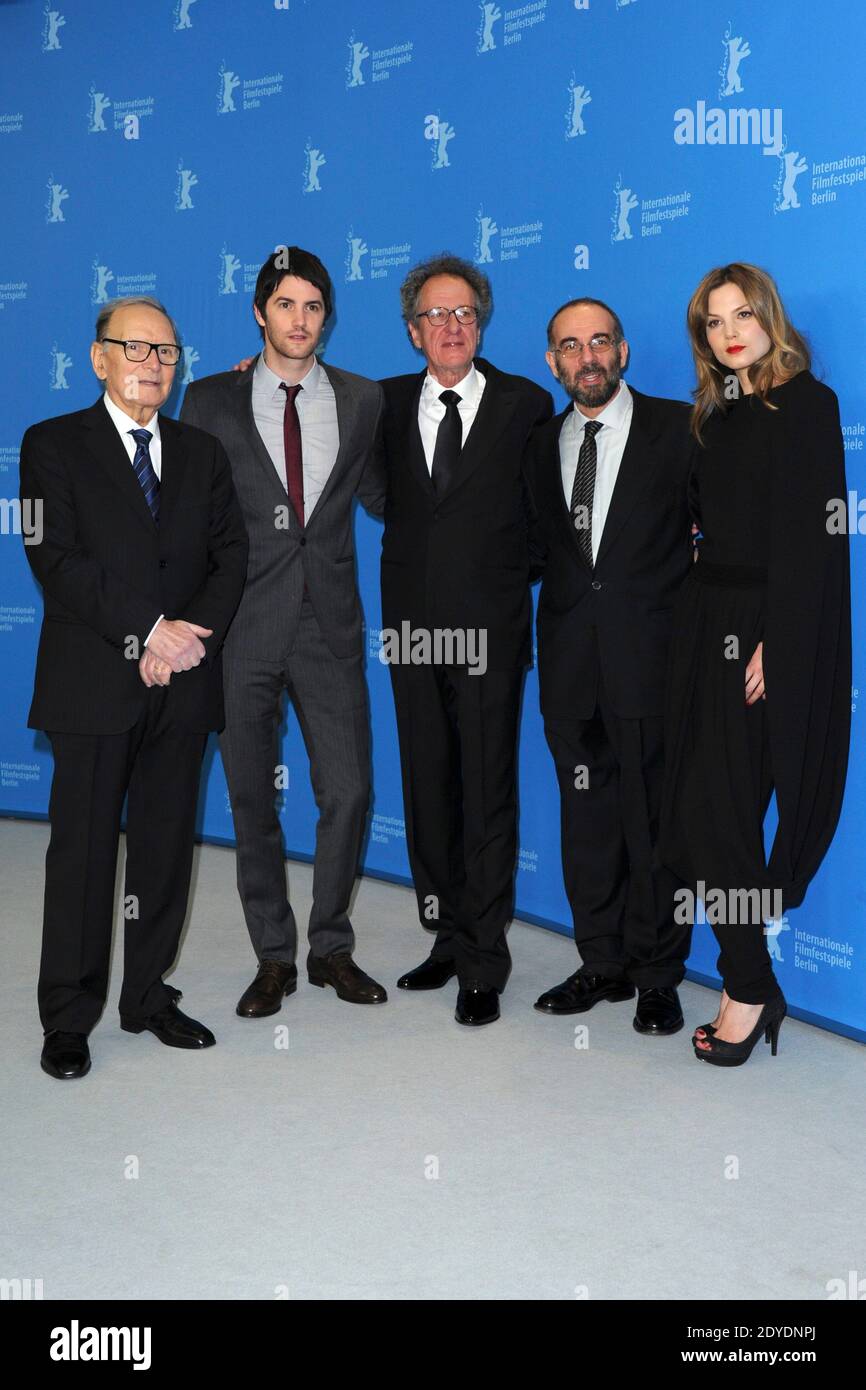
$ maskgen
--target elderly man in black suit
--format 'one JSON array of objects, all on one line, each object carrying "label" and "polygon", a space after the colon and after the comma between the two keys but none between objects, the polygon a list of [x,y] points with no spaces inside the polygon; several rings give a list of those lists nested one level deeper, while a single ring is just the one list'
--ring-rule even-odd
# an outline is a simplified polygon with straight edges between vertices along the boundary
[{"label": "elderly man in black suit", "polygon": [[120,1003],[121,1027],[133,1034],[148,1030],[169,1046],[196,1049],[213,1045],[213,1033],[177,1008],[180,991],[162,981],[175,959],[187,907],[201,761],[208,733],[223,726],[220,647],[241,595],[249,546],[226,455],[215,438],[158,414],[170,392],[180,351],[175,325],[158,301],[145,297],[114,301],[99,314],[90,358],[106,392],[90,407],[28,428],[21,448],[21,497],[42,519],[42,543],[27,545],[26,555],[44,591],[45,605],[29,726],[47,731],[54,757],[38,1001],[45,1034],[41,1067],[59,1080],[82,1076],[91,1068],[87,1037],[104,1007],[108,982],[116,862],[122,805],[128,794],[124,972]]},{"label": "elderly man in black suit", "polygon": [[563,869],[582,965],[578,971],[539,998],[535,1008],[554,1015],[584,1012],[600,1001],[638,1000],[633,1026],[644,1034],[671,1034],[684,1025],[677,992],[689,947],[690,929],[674,922],[676,878],[657,863],[656,851],[663,772],[662,734],[666,667],[674,599],[693,557],[686,495],[690,459],[689,408],[681,402],[645,396],[621,379],[629,353],[619,317],[603,302],[586,297],[563,304],[549,322],[547,363],[573,403],[535,435],[527,472],[538,520],[532,537],[533,560],[543,577],[538,608],[538,652],[541,707],[561,791]]},{"label": "elderly man in black suit", "polygon": [[397,981],[401,989],[435,989],[458,976],[457,1021],[469,1025],[488,1024],[499,1017],[498,999],[511,969],[505,930],[512,912],[517,841],[516,748],[522,682],[531,657],[528,538],[523,463],[530,432],[552,414],[551,395],[527,379],[503,373],[477,354],[482,326],[493,307],[489,283],[473,264],[445,254],[413,268],[401,288],[403,314],[412,343],[427,361],[423,372],[386,380],[384,441],[388,483],[382,556],[383,659],[390,664],[399,736],[408,849],[422,927],[436,926],[436,938],[428,959]]}]

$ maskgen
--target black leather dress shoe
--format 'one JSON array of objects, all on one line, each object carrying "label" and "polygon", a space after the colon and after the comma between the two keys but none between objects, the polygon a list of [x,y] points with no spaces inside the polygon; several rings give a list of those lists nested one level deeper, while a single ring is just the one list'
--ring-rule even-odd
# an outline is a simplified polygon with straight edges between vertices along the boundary
[{"label": "black leather dress shoe", "polygon": [[430,956],[419,966],[398,978],[398,988],[416,991],[439,989],[456,975],[456,967],[453,960]]},{"label": "black leather dress shoe", "polygon": [[611,979],[607,977],[576,972],[562,983],[541,995],[533,1006],[538,1010],[550,1014],[572,1014],[587,1011],[600,1001],[618,1002],[634,998],[635,987],[627,981]]},{"label": "black leather dress shoe", "polygon": [[240,1017],[259,1018],[277,1013],[281,1008],[283,998],[295,992],[297,985],[297,970],[295,966],[275,959],[266,958],[260,962],[257,975],[237,1004],[236,1012]]},{"label": "black leather dress shoe", "polygon": [[490,1023],[499,1019],[500,1015],[498,990],[479,982],[471,981],[459,988],[455,1016],[457,1022],[465,1025],[478,1026]]},{"label": "black leather dress shoe", "polygon": [[41,1069],[57,1079],[73,1079],[83,1076],[90,1070],[91,1062],[86,1034],[61,1030],[52,1030],[45,1035],[41,1058]]},{"label": "black leather dress shoe", "polygon": [[656,1035],[668,1035],[676,1033],[683,1027],[684,1021],[676,987],[656,987],[638,990],[639,998],[633,1023],[634,1029],[641,1033]]},{"label": "black leather dress shoe", "polygon": [[145,1020],[139,1021],[121,1018],[121,1029],[133,1033],[138,1033],[149,1030],[165,1045],[185,1049],[201,1049],[215,1045],[216,1040],[212,1032],[199,1022],[186,1015],[178,1008],[176,1000],[173,1000]]},{"label": "black leather dress shoe", "polygon": [[309,956],[307,962],[308,976],[310,983],[319,987],[330,985],[334,988],[339,998],[348,1002],[363,1004],[373,1004],[387,1001],[387,993],[383,986],[366,974],[356,965],[348,951],[337,951],[326,957]]}]

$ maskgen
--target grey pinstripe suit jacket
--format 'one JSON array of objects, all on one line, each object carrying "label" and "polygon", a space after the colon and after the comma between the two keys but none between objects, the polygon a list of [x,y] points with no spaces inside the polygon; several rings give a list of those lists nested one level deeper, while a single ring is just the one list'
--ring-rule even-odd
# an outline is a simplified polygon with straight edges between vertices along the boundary
[{"label": "grey pinstripe suit jacket", "polygon": [[351,504],[355,495],[372,515],[383,515],[386,486],[380,446],[384,394],[380,384],[321,362],[335,393],[340,443],[333,471],[302,531],[254,422],[252,407],[253,362],[246,371],[220,373],[189,384],[179,418],[218,437],[228,455],[250,542],[246,586],[224,647],[225,658],[242,657],[279,661],[290,649],[297,627],[305,584],[325,641],[335,657],[350,657],[361,652],[362,616],[357,587]]}]

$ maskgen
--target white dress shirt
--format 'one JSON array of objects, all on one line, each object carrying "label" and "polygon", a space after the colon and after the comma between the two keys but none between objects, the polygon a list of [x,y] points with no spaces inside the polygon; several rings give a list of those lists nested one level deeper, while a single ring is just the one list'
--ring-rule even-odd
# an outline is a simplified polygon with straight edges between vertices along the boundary
[{"label": "white dress shirt", "polygon": [[[137,447],[136,441],[128,431],[135,429],[147,429],[152,435],[148,448],[151,462],[156,476],[161,481],[161,440],[158,415],[156,411],[146,424],[141,424],[130,417],[113,401],[106,391],[103,398],[105,406],[119,434],[132,465]],[[144,646],[148,643],[156,628],[164,615],[160,615],[145,639]]]},{"label": "white dress shirt", "polygon": [[[633,411],[633,398],[625,382],[621,381],[617,393],[599,414],[593,418],[604,427],[596,433],[597,462],[591,521],[592,556],[595,563],[630,428]],[[562,485],[567,507],[571,507],[571,499],[579,453],[585,437],[585,426],[588,421],[575,403],[561,429],[559,444]]]},{"label": "white dress shirt", "polygon": [[133,462],[136,449],[136,442],[130,435],[129,430],[145,428],[153,435],[148,445],[151,462],[157,477],[161,482],[161,440],[158,415],[155,411],[148,424],[140,424],[125,413],[111,398],[106,391],[103,398],[105,406],[121,438],[131,463]]},{"label": "white dress shirt", "polygon": [[428,372],[422,387],[418,411],[418,422],[427,465],[432,477],[432,466],[438,428],[446,412],[446,405],[438,398],[447,389],[454,390],[461,398],[457,408],[462,424],[462,447],[465,443],[475,418],[486,383],[483,374],[472,364],[465,377],[454,387],[446,388]]}]

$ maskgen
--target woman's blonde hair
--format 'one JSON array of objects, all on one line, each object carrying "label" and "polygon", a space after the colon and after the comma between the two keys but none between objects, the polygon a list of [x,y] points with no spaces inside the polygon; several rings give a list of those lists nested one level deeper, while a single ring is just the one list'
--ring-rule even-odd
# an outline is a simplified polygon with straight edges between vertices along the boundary
[{"label": "woman's blonde hair", "polygon": [[700,443],[702,427],[713,410],[721,409],[725,406],[724,383],[727,372],[717,360],[707,341],[708,300],[711,293],[727,284],[734,284],[741,290],[759,325],[771,340],[768,352],[747,370],[755,396],[771,409],[777,409],[767,398],[771,388],[788,380],[799,372],[810,367],[811,358],[806,342],[788,318],[775,283],[767,272],[749,263],[732,263],[712,270],[701,280],[690,301],[687,313],[687,326],[697,374],[697,383],[691,417],[691,430]]}]

